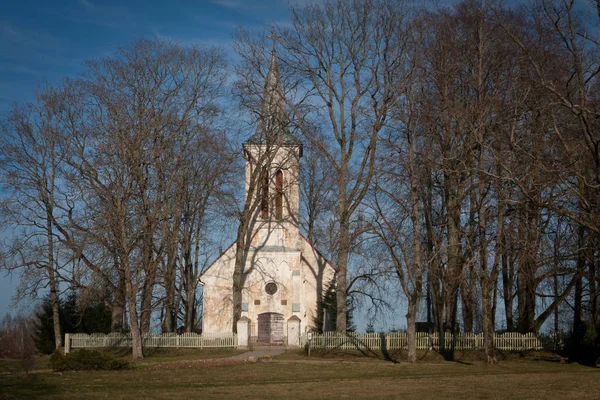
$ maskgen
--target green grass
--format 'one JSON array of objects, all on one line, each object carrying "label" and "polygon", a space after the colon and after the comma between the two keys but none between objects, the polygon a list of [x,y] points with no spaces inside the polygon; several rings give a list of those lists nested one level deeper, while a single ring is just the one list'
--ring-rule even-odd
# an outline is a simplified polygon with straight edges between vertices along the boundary
[{"label": "green grass", "polygon": [[[317,361],[321,360],[325,361],[334,359],[339,360],[369,362],[379,361],[383,360],[395,362],[405,362],[407,358],[407,350],[390,350],[384,354],[378,350],[361,351],[357,350],[319,349],[313,349],[311,352],[311,358],[307,357],[305,349],[294,351],[289,351],[275,357],[280,360],[310,360]],[[497,351],[498,360],[503,361],[519,362],[526,361],[560,361],[561,357],[555,353],[543,351],[505,352],[501,351]],[[454,356],[454,361],[467,364],[476,363],[482,363],[486,361],[487,357],[484,351],[455,351]],[[445,360],[441,354],[432,350],[419,350],[417,353],[417,362],[421,363],[444,362]]]},{"label": "green grass", "polygon": [[[145,358],[134,362],[134,367],[142,367],[157,363],[201,360],[208,359],[216,359],[234,356],[246,352],[246,351],[228,348],[190,349],[160,348],[148,348],[144,350]],[[23,361],[16,359],[8,359],[0,358],[0,374],[13,373],[23,373],[25,370]],[[131,349],[123,348],[100,348],[98,350],[109,355],[129,361],[131,358]],[[29,365],[29,370],[46,370],[50,368],[48,355],[38,355],[33,358],[33,363]]]},{"label": "green grass", "polygon": [[[215,359],[229,357],[244,353],[246,350],[237,350],[233,348],[209,348],[205,349],[169,348],[144,348],[144,354],[145,358],[141,360],[136,361],[135,365],[143,365],[155,363],[184,361],[210,359]],[[100,350],[103,352],[119,358],[131,359],[131,349],[127,348],[105,348]]]},{"label": "green grass", "polygon": [[4,373],[11,372],[9,373],[23,372],[25,369],[25,363],[27,364],[30,370],[42,370],[49,369],[49,356],[45,355],[39,356],[34,356],[30,363],[26,363],[22,360],[14,359],[8,359],[0,358],[0,373]]},{"label": "green grass", "polygon": [[479,361],[465,363],[438,361],[423,362],[413,365],[371,359],[367,362],[349,360],[344,358],[306,357],[291,354],[293,360],[280,357],[270,362],[249,363],[230,365],[209,365],[202,363],[172,363],[170,368],[151,366],[122,371],[70,372],[32,374],[27,377],[16,374],[0,375],[0,398],[55,398],[59,399],[98,398],[167,398],[171,399],[208,398],[301,398],[305,399],[332,398],[485,398],[531,398],[598,399],[600,391],[600,369],[545,361],[506,361],[494,366],[487,366]]}]

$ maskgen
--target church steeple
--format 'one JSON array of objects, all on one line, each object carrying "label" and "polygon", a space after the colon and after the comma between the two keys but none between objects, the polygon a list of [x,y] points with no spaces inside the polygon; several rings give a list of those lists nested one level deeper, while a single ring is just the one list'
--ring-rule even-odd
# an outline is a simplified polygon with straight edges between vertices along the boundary
[{"label": "church steeple", "polygon": [[256,132],[246,143],[256,144],[281,145],[287,146],[292,145],[301,145],[300,141],[293,135],[289,132],[287,115],[285,109],[285,104],[282,94],[282,90],[276,50],[277,39],[279,38],[273,29],[270,36],[267,36],[273,40],[273,46],[271,52],[270,66],[266,77]]}]

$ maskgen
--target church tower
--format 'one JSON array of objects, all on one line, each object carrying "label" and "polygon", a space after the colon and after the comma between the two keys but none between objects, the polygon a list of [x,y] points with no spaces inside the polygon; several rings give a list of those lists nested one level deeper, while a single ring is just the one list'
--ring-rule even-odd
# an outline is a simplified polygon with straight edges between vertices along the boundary
[{"label": "church tower", "polygon": [[281,246],[291,248],[297,247],[296,243],[299,238],[298,224],[299,212],[299,161],[302,156],[302,143],[290,132],[282,92],[275,45],[275,35],[269,69],[266,77],[260,111],[256,131],[243,145],[246,162],[246,197],[253,195],[253,213],[250,233],[253,247],[268,246]]}]

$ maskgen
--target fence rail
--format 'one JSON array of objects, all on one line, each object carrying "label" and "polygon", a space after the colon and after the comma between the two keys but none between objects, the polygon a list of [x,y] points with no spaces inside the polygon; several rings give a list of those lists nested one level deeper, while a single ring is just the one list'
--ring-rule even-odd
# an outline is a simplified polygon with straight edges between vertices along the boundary
[{"label": "fence rail", "polygon": [[[174,334],[146,334],[142,336],[143,344],[144,347],[164,347],[187,348],[212,348],[237,347],[237,335],[233,333],[204,333],[200,335],[195,333],[185,333],[180,335]],[[65,334],[65,348],[67,351],[74,348],[122,347],[131,347],[132,343],[132,339],[130,334],[111,333],[109,334]]]},{"label": "fence rail", "polygon": [[[326,332],[322,334],[312,334],[311,349],[340,349],[347,350],[358,349],[362,350],[401,349],[406,349],[408,341],[407,333],[397,333],[381,334],[377,333],[363,334],[340,334],[336,332]],[[555,349],[559,346],[555,339],[544,341],[533,333],[524,334],[511,332],[494,335],[494,344],[497,349],[509,351]],[[446,349],[453,348],[457,350],[480,350],[484,348],[484,338],[483,334],[462,333],[454,335],[445,332],[444,337]],[[416,346],[418,350],[433,349],[439,349],[440,341],[439,334],[435,333],[431,334],[418,332],[416,336]],[[301,346],[305,346],[308,342],[308,335],[301,335]]]},{"label": "fence rail", "polygon": [[[394,333],[382,334],[378,333],[362,334],[355,333],[346,335],[335,332],[327,332],[323,334],[312,334],[311,348],[316,349],[370,350],[395,349],[406,349],[408,341],[407,333]],[[185,333],[180,335],[169,333],[165,334],[147,334],[142,336],[144,347],[201,348],[213,348],[238,347],[237,335],[233,333],[204,333],[200,335],[195,333]],[[561,347],[561,339],[553,337],[543,339],[538,337],[533,333],[523,334],[511,332],[494,335],[494,344],[497,349],[508,351],[535,350],[549,349],[555,350]],[[65,348],[66,352],[76,348],[125,347],[132,347],[131,334],[109,333],[111,334],[65,334]],[[480,350],[484,348],[484,339],[483,334],[460,333],[453,336],[448,332],[444,336],[446,349],[453,348],[457,350]],[[439,349],[440,339],[438,334],[416,333],[417,350],[433,349]],[[309,342],[306,334],[300,337],[300,346],[304,346]]]}]

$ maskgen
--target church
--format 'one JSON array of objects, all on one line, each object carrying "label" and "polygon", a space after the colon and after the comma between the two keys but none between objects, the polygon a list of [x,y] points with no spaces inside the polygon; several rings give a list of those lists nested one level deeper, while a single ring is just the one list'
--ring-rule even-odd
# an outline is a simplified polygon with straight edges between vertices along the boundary
[{"label": "church", "polygon": [[[264,88],[261,107],[261,115],[257,123],[256,132],[243,145],[243,151],[246,162],[245,171],[246,202],[250,193],[256,193],[256,210],[249,225],[247,253],[242,279],[244,283],[242,291],[242,320],[247,322],[250,339],[261,343],[295,345],[299,343],[299,336],[313,329],[323,296],[333,282],[335,271],[333,267],[300,232],[298,227],[299,207],[299,166],[302,150],[302,143],[287,130],[284,123],[284,107],[274,42],[270,65]],[[235,242],[217,258],[198,278],[203,286],[203,305],[202,332],[230,332],[233,324],[233,277],[236,254]],[[260,179],[260,190],[250,189],[255,178],[256,169],[266,163]]]}]

